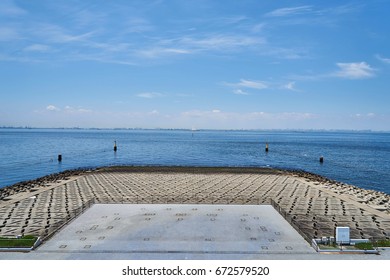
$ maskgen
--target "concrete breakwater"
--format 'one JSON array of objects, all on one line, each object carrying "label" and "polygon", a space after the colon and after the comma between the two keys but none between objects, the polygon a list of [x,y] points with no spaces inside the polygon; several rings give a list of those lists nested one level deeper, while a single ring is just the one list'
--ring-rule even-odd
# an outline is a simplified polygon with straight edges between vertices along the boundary
[{"label": "concrete breakwater", "polygon": [[212,168],[190,167],[108,167],[91,171],[79,170],[40,179],[1,189],[0,212],[0,235],[13,235],[24,234],[45,235],[54,230],[57,225],[71,216],[78,209],[92,200],[96,203],[128,203],[159,204],[164,203],[187,204],[268,204],[270,200],[275,201],[286,214],[298,225],[300,230],[310,238],[333,235],[334,226],[350,226],[352,238],[372,238],[385,239],[390,237],[389,195],[382,193],[363,189],[330,180],[317,175],[298,171],[287,171],[264,168]]},{"label": "concrete breakwater", "polygon": [[0,189],[0,200],[7,200],[7,197],[21,192],[32,191],[39,189],[39,188],[47,186],[48,184],[52,184],[64,180],[68,179],[70,176],[74,176],[79,175],[85,172],[90,169],[77,169],[73,170],[68,170],[58,173],[50,174],[46,176],[37,179],[25,181],[20,182]]}]

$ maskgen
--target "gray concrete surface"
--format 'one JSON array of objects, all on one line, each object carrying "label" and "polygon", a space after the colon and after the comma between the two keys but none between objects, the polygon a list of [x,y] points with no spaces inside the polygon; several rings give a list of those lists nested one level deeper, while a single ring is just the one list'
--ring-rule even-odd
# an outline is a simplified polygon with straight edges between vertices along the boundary
[{"label": "gray concrete surface", "polygon": [[90,253],[103,252],[146,253],[187,253],[191,254],[204,253],[224,254],[277,253],[314,253],[314,251],[304,239],[270,206],[264,205],[170,205],[143,204],[139,205],[122,204],[99,204],[92,207],[38,249],[36,253],[45,252],[86,252]]},{"label": "gray concrete surface", "polygon": [[93,206],[33,252],[27,253],[0,253],[0,259],[156,259],[282,259],[352,259],[377,259],[390,259],[389,251],[382,251],[382,256],[372,255],[336,255],[318,254],[271,206],[263,205],[207,205],[153,204],[98,204]]}]

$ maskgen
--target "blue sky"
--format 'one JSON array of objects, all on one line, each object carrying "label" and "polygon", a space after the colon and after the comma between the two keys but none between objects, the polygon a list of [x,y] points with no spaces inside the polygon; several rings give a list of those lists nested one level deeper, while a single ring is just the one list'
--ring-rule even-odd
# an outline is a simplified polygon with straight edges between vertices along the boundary
[{"label": "blue sky", "polygon": [[390,53],[389,18],[390,1],[381,0],[363,1],[260,1],[254,0],[198,1],[164,0],[149,1],[57,0],[0,0],[0,126],[67,127],[110,127],[243,129],[357,129],[390,130]]}]

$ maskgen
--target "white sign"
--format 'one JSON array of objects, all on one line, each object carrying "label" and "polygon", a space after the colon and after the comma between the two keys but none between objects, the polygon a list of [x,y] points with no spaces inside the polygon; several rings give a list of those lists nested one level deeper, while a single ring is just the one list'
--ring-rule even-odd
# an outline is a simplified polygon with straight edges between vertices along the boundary
[{"label": "white sign", "polygon": [[351,243],[350,242],[350,228],[348,227],[336,227],[336,243],[347,244]]}]

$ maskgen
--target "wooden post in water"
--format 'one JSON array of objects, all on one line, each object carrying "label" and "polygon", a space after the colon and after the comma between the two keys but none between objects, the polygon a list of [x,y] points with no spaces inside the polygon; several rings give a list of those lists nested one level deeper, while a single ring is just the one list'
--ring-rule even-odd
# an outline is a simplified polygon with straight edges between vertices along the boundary
[{"label": "wooden post in water", "polygon": [[61,162],[62,160],[62,155],[60,153],[58,156],[58,162]]},{"label": "wooden post in water", "polygon": [[267,142],[266,144],[265,151],[268,152],[269,150],[269,146]]},{"label": "wooden post in water", "polygon": [[322,155],[319,160],[320,163],[322,164],[324,161],[324,157]]},{"label": "wooden post in water", "polygon": [[114,152],[118,151],[117,150],[117,145],[115,140],[114,142]]}]

